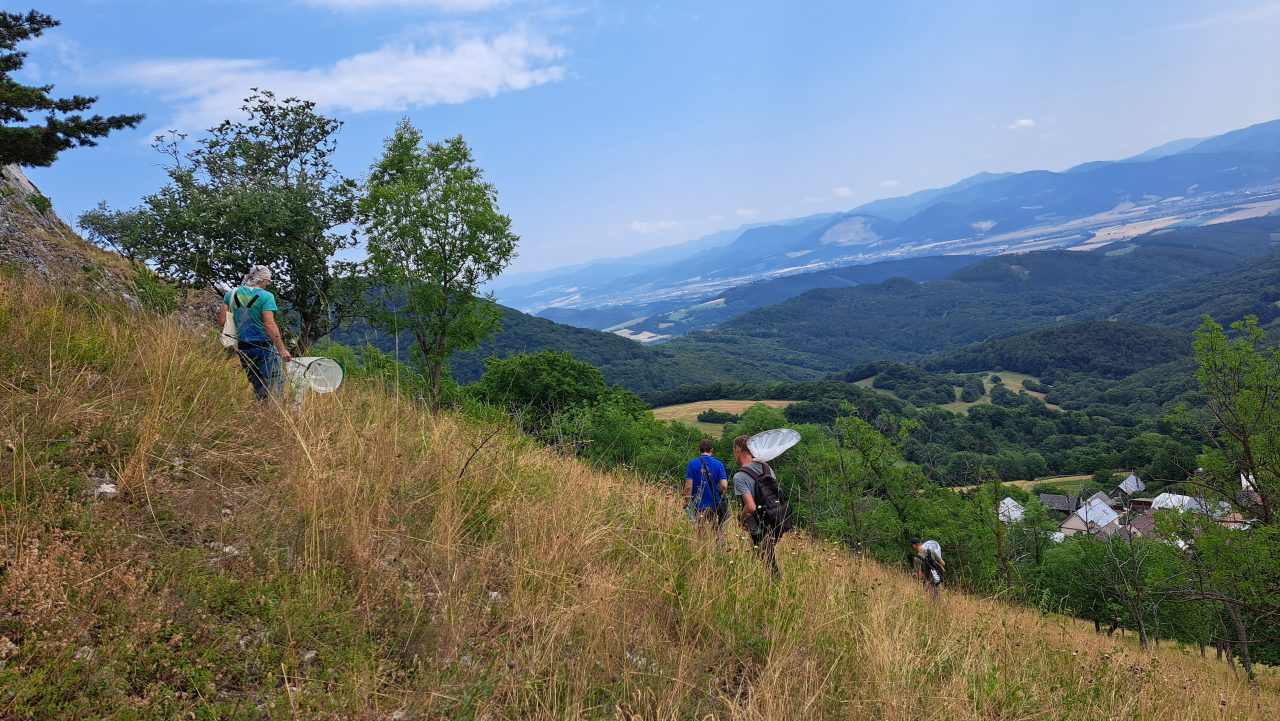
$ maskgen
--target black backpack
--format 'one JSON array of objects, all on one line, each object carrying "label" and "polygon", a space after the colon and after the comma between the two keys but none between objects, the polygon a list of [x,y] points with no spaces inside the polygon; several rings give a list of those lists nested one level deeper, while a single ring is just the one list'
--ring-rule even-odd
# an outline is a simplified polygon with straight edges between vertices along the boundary
[{"label": "black backpack", "polygon": [[755,514],[757,519],[766,530],[774,532],[779,536],[791,530],[794,525],[794,516],[781,490],[772,468],[766,463],[761,463],[764,473],[757,473],[747,466],[740,469],[753,479],[755,487],[753,497],[757,508]]}]

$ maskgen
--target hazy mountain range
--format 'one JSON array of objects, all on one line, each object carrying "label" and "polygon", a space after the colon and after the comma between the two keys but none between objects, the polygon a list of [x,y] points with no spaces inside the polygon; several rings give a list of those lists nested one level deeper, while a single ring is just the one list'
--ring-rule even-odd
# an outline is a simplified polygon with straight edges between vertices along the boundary
[{"label": "hazy mountain range", "polygon": [[[570,324],[612,331],[644,341],[659,341],[723,322],[734,315],[727,309],[737,300],[739,313],[751,309],[755,282],[764,306],[810,290],[885,280],[875,271],[861,279],[832,270],[927,256],[984,256],[1052,249],[1088,250],[1166,227],[1189,227],[1259,216],[1280,210],[1280,119],[1216,136],[1173,141],[1124,160],[1085,163],[1062,172],[980,173],[949,186],[867,203],[844,213],[825,214],[735,229],[637,255],[548,272],[507,278],[492,287],[503,304]],[[929,267],[900,266],[904,277],[930,281]]]}]

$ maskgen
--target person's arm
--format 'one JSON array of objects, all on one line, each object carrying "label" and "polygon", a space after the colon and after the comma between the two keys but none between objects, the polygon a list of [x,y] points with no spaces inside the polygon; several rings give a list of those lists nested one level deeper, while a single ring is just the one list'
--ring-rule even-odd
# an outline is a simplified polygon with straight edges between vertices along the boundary
[{"label": "person's arm", "polygon": [[228,308],[225,304],[221,304],[219,310],[218,319],[217,324],[220,329],[225,326]]},{"label": "person's arm", "polygon": [[684,497],[687,505],[692,503],[692,484],[693,482],[691,478],[686,477],[684,488]]},{"label": "person's arm", "polygon": [[756,507],[753,496],[754,487],[754,483],[749,474],[739,471],[733,478],[735,492],[741,500],[743,508],[738,518],[745,524],[747,520],[754,514]]},{"label": "person's arm", "polygon": [[283,361],[287,363],[292,360],[292,356],[288,351],[283,341],[282,336],[274,317],[274,312],[270,311],[264,311],[262,315],[263,326],[272,341]]}]

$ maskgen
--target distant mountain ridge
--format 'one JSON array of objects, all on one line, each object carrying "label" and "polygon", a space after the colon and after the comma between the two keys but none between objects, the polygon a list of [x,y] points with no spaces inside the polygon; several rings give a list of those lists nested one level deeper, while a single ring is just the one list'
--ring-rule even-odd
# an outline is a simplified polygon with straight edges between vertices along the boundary
[{"label": "distant mountain ridge", "polygon": [[[668,310],[669,304],[648,308],[646,318],[626,324],[626,335],[649,333],[661,337],[680,336],[694,331],[708,329],[754,309],[781,302],[815,289],[848,287],[881,282],[894,278],[902,278],[917,282],[939,280],[981,260],[973,256],[926,256],[912,259],[882,261],[865,265],[849,266],[758,281],[733,287],[709,300]],[[627,315],[625,308],[579,310],[550,309],[539,315],[573,324],[589,323],[590,314],[599,314],[598,322],[613,321],[591,327],[606,329],[621,322],[618,318]]]},{"label": "distant mountain ridge", "polygon": [[617,323],[693,307],[746,284],[892,259],[949,254],[981,256],[1055,248],[1090,248],[1167,226],[1194,226],[1225,219],[1259,216],[1280,210],[1280,119],[1212,137],[1174,140],[1124,160],[1086,163],[1062,172],[978,173],[949,186],[866,203],[846,213],[821,215],[741,229],[731,239],[722,234],[703,244],[684,244],[677,261],[662,262],[661,257],[622,259],[584,273],[567,272],[554,280],[498,290],[500,300],[526,311],[555,314],[564,320],[588,316],[568,311],[606,310]]},{"label": "distant mountain ridge", "polygon": [[[803,377],[814,378],[876,360],[918,361],[940,352],[1070,321],[1116,318],[1148,324],[1154,321],[1186,329],[1186,314],[1168,310],[1149,320],[1133,310],[1147,303],[1169,309],[1175,295],[1207,284],[1214,289],[1194,296],[1204,302],[1193,310],[1213,307],[1213,294],[1230,278],[1254,267],[1275,270],[1275,255],[1280,246],[1279,216],[1223,225],[1151,234],[1130,242],[1086,252],[1046,251],[989,258],[964,268],[939,281],[920,283],[899,279],[848,288],[824,288],[745,313],[710,331],[694,333],[661,346],[664,351],[683,357],[734,354],[736,363],[781,362]],[[1247,309],[1265,304],[1269,286],[1240,286],[1241,300],[1229,307]]]}]

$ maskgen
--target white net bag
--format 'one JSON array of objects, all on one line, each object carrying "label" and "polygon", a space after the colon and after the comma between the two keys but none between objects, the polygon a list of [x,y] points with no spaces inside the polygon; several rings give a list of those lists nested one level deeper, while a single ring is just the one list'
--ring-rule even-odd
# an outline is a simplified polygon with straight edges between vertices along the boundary
[{"label": "white net bag", "polygon": [[320,394],[332,393],[339,388],[343,380],[343,369],[335,360],[322,357],[303,357],[291,359],[287,367],[289,381],[297,400],[308,390]]},{"label": "white net bag", "polygon": [[748,440],[747,445],[755,460],[763,462],[768,462],[776,458],[799,442],[801,438],[799,433],[790,429],[774,429],[754,435]]}]

